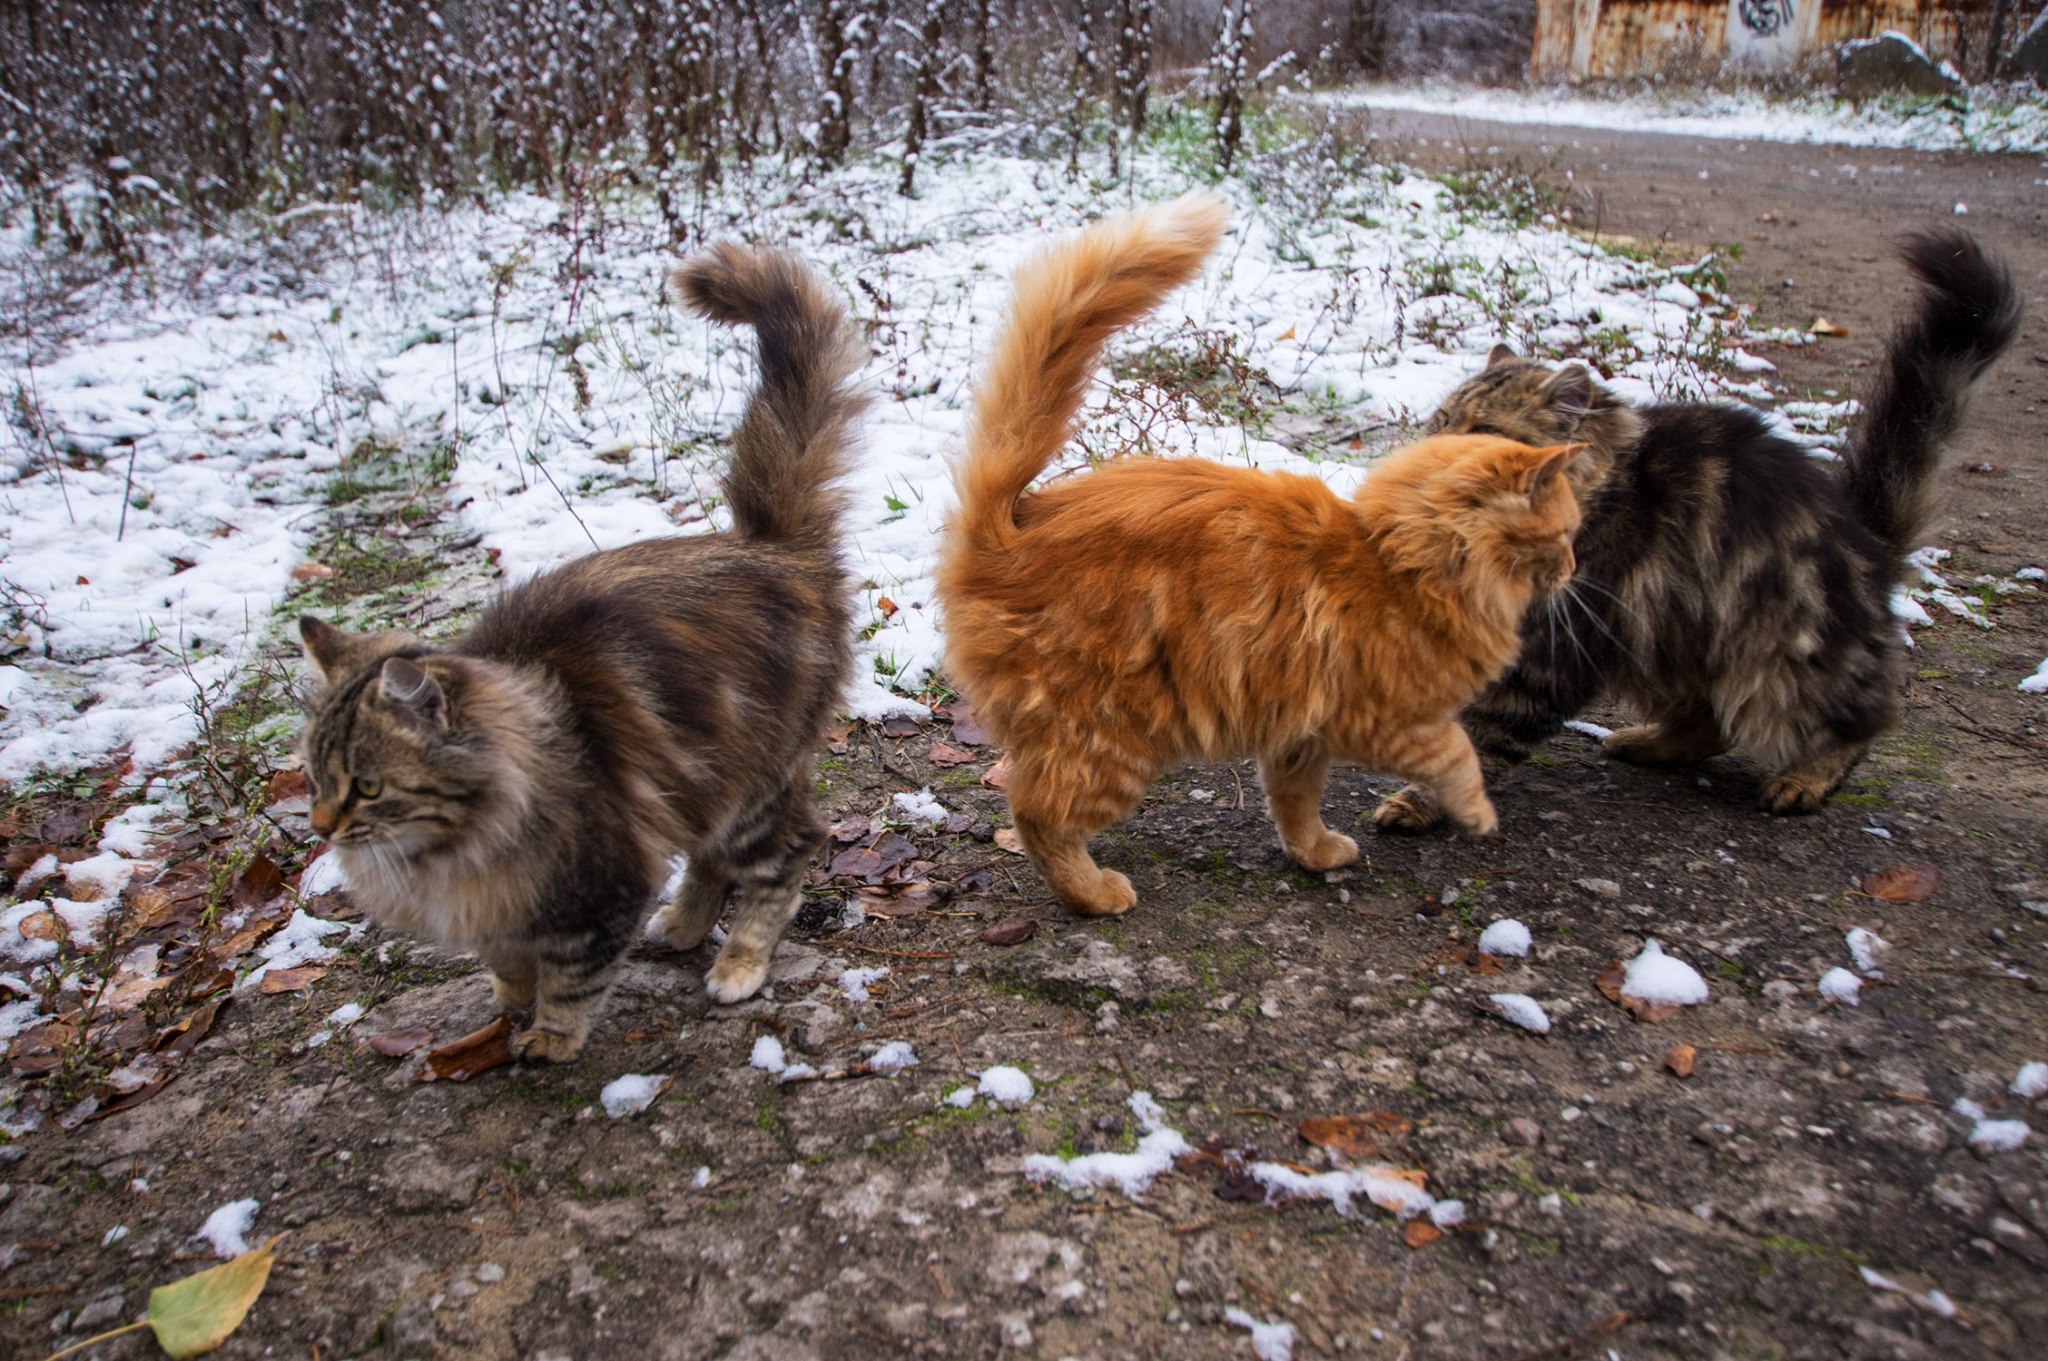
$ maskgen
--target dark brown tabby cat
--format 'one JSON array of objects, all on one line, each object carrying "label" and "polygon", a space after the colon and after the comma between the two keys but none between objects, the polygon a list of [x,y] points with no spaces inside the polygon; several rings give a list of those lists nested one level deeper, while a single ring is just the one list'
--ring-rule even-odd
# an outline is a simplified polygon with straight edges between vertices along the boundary
[{"label": "dark brown tabby cat", "polygon": [[316,832],[331,842],[355,896],[376,919],[480,954],[506,1010],[534,1006],[533,1023],[513,1040],[521,1057],[564,1061],[579,1052],[618,962],[639,931],[676,850],[690,857],[682,886],[654,920],[652,931],[680,950],[694,948],[712,930],[730,889],[737,897],[735,925],[707,979],[713,1000],[737,1003],[761,987],[775,944],[800,903],[800,876],[824,832],[809,803],[810,753],[838,704],[850,667],[851,606],[837,531],[850,427],[865,403],[850,384],[861,358],[839,304],[793,259],[723,245],[675,270],[670,285],[696,312],[720,322],[755,326],[762,376],[735,434],[725,489],[735,525],[730,533],[656,540],[586,556],[507,592],[458,640],[434,647],[399,634],[349,635],[309,615],[300,621],[305,649],[324,682],[303,738]]},{"label": "dark brown tabby cat", "polygon": [[[1888,600],[1925,532],[1931,475],[1964,414],[1971,385],[2015,338],[2021,302],[2008,273],[1964,232],[1935,229],[1905,238],[1904,263],[1924,287],[1917,314],[1894,335],[1837,477],[1748,408],[1724,403],[1670,403],[1632,409],[1575,365],[1555,369],[1496,346],[1485,370],[1450,393],[1432,420],[1431,431],[1499,434],[1536,445],[1579,440],[1589,447],[1572,471],[1584,508],[1574,582],[1526,618],[1520,659],[1460,715],[1466,730],[1495,767],[1520,761],[1604,691],[1613,692],[1647,721],[1605,738],[1608,754],[1637,763],[1692,763],[1741,746],[1772,768],[1760,804],[1771,813],[1817,812],[1877,736],[1897,722],[1904,657]],[[1420,831],[1442,819],[1428,792],[1411,786],[1382,803],[1374,818],[1383,827]]]}]

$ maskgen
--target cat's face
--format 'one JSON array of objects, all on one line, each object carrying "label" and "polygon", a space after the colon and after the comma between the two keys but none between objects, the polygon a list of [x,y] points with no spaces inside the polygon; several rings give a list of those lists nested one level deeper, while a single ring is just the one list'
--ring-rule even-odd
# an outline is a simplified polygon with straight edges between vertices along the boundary
[{"label": "cat's face", "polygon": [[461,836],[466,811],[489,786],[489,763],[475,743],[450,738],[447,680],[432,673],[456,665],[451,659],[390,655],[394,648],[410,648],[410,641],[393,635],[350,635],[309,616],[301,620],[301,637],[323,684],[301,738],[315,833],[338,846],[393,850],[403,854],[430,849]]},{"label": "cat's face", "polygon": [[1582,446],[1563,444],[1535,446],[1493,435],[1436,435],[1410,448],[1410,456],[1419,455],[1429,470],[1418,482],[1419,502],[1416,513],[1432,517],[1453,530],[1470,554],[1513,580],[1526,581],[1543,593],[1561,588],[1575,568],[1572,540],[1582,519],[1569,474]]},{"label": "cat's face", "polygon": [[1596,404],[1596,389],[1589,371],[1574,363],[1554,369],[1542,363],[1517,357],[1506,345],[1496,345],[1483,371],[1462,383],[1443,399],[1427,426],[1427,433],[1496,435],[1541,448],[1582,439],[1581,427]]}]

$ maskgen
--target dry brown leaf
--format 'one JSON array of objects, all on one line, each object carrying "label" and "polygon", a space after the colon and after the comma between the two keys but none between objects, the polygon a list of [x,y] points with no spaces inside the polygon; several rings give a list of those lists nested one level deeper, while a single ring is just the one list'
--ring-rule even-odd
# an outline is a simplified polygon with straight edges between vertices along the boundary
[{"label": "dry brown leaf", "polygon": [[994,844],[999,848],[1012,854],[1022,855],[1026,853],[1021,837],[1014,827],[997,828],[993,835]]},{"label": "dry brown leaf", "polygon": [[1655,1023],[1670,1019],[1681,1011],[1682,1007],[1667,1003],[1655,1003],[1623,993],[1622,989],[1626,976],[1625,966],[1617,959],[1611,959],[1595,979],[1596,986],[1603,995],[1620,1006],[1636,1021],[1642,1023]]},{"label": "dry brown leaf", "polygon": [[952,724],[952,734],[955,740],[967,746],[980,746],[989,744],[990,736],[973,713],[971,708],[965,700],[959,700],[946,707],[945,714]]},{"label": "dry brown leaf", "polygon": [[1442,1238],[1442,1232],[1426,1217],[1419,1216],[1409,1220],[1403,1229],[1403,1240],[1410,1249],[1420,1249]]},{"label": "dry brown leaf", "polygon": [[833,822],[828,829],[830,839],[841,844],[864,841],[874,833],[873,819],[865,815],[851,815]]},{"label": "dry brown leaf", "polygon": [[938,739],[933,739],[930,748],[930,761],[936,768],[950,768],[972,763],[978,759],[974,753],[966,749]]},{"label": "dry brown leaf", "polygon": [[837,723],[826,728],[824,735],[826,739],[829,752],[835,755],[846,755],[848,748],[848,742],[852,725],[844,723]]},{"label": "dry brown leaf", "polygon": [[304,965],[292,968],[269,970],[263,974],[259,987],[261,994],[272,995],[301,991],[328,974],[327,968],[315,965]]},{"label": "dry brown leaf", "polygon": [[1352,1161],[1387,1159],[1390,1155],[1386,1145],[1407,1135],[1412,1129],[1412,1122],[1407,1118],[1391,1111],[1370,1111],[1356,1116],[1314,1117],[1302,1120],[1297,1126],[1298,1132],[1305,1141]]},{"label": "dry brown leaf", "polygon": [[904,738],[915,736],[919,731],[919,724],[909,717],[899,715],[887,718],[880,724],[883,735],[894,738]]},{"label": "dry brown leaf", "polygon": [[330,580],[336,576],[336,569],[325,564],[313,561],[307,561],[294,566],[290,573],[292,579],[300,583]]},{"label": "dry brown leaf", "polygon": [[1625,968],[1618,959],[1611,959],[1596,977],[1595,982],[1598,989],[1609,1001],[1620,1004],[1622,999],[1621,988],[1626,976]]},{"label": "dry brown leaf", "polygon": [[1004,755],[980,777],[980,782],[983,786],[998,790],[1005,789],[1009,780],[1010,768],[1009,757]]},{"label": "dry brown leaf", "polygon": [[283,889],[284,877],[281,869],[269,856],[258,852],[237,876],[231,895],[236,907],[251,907],[266,903]]},{"label": "dry brown leaf", "polygon": [[1469,966],[1473,974],[1484,977],[1500,975],[1504,972],[1500,957],[1483,953],[1475,953]]},{"label": "dry brown leaf", "polygon": [[1809,328],[1810,334],[1835,338],[1847,338],[1850,334],[1849,329],[1832,322],[1824,316],[1817,316]]},{"label": "dry brown leaf", "polygon": [[463,1081],[496,1067],[512,1063],[514,1058],[510,1043],[512,1027],[509,1018],[500,1015],[486,1027],[430,1051],[425,1064],[414,1080],[422,1082],[440,1080]]},{"label": "dry brown leaf", "polygon": [[1664,1058],[1664,1064],[1673,1074],[1680,1078],[1688,1078],[1694,1073],[1697,1052],[1694,1046],[1679,1042],[1671,1048]]},{"label": "dry brown leaf", "polygon": [[47,941],[60,943],[67,939],[69,930],[53,909],[46,909],[33,913],[22,919],[16,928],[25,939]]},{"label": "dry brown leaf", "polygon": [[990,927],[980,934],[980,938],[984,943],[994,946],[1014,946],[1029,940],[1035,935],[1038,925],[1037,920],[1028,918],[1000,923]]},{"label": "dry brown leaf", "polygon": [[1897,904],[1921,903],[1931,897],[1939,884],[1939,870],[1930,864],[1901,863],[1876,871],[1865,877],[1862,884],[1863,892],[1874,898]]},{"label": "dry brown leaf", "polygon": [[290,799],[306,797],[310,794],[307,777],[303,770],[279,770],[272,773],[268,782],[268,801],[271,806]]},{"label": "dry brown leaf", "polygon": [[400,1058],[415,1052],[431,1043],[433,1033],[425,1027],[413,1027],[376,1035],[367,1041],[367,1047],[380,1056],[388,1058]]},{"label": "dry brown leaf", "polygon": [[899,611],[899,607],[887,596],[878,597],[876,608],[884,620],[890,619]]}]

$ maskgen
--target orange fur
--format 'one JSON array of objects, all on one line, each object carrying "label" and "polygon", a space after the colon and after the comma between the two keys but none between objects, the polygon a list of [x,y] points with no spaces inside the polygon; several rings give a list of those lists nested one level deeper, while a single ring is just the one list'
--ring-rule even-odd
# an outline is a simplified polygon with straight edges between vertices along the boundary
[{"label": "orange fur", "polygon": [[1028,495],[1024,491],[1066,439],[1105,340],[1195,273],[1222,230],[1221,206],[1193,197],[1091,227],[1019,270],[1011,318],[978,391],[967,455],[956,475],[961,505],[943,540],[938,582],[947,617],[946,667],[1011,757],[1008,797],[1023,845],[1062,899],[1085,913],[1121,913],[1136,900],[1125,876],[1098,868],[1085,850],[1089,835],[1128,816],[1157,772],[1183,759],[1259,756],[1270,809],[1288,853],[1310,869],[1329,869],[1356,859],[1356,843],[1323,825],[1318,804],[1330,760],[1354,761],[1428,784],[1463,828],[1484,834],[1497,825],[1474,754],[1454,715],[1516,656],[1524,607],[1569,576],[1578,509],[1563,475],[1576,447],[1537,449],[1489,436],[1433,437],[1387,458],[1348,502],[1317,480],[1188,460],[1124,459]]}]

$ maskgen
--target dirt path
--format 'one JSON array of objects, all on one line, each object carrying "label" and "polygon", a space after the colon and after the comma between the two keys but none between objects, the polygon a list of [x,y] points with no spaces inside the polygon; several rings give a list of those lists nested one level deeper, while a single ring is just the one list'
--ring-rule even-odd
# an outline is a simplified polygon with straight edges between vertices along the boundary
[{"label": "dirt path", "polygon": [[[1504,830],[1496,841],[1363,839],[1369,860],[1327,877],[1291,869],[1274,845],[1249,768],[1197,768],[1161,782],[1138,817],[1097,844],[1144,895],[1127,919],[1084,923],[1051,904],[1035,874],[990,841],[1003,803],[977,781],[995,753],[944,766],[963,731],[855,732],[819,772],[826,803],[852,817],[930,782],[958,828],[907,829],[929,897],[876,891],[862,926],[841,926],[848,883],[821,884],[761,1000],[714,1012],[701,997],[701,956],[638,955],[582,1061],[428,1085],[361,1042],[414,1025],[448,1039],[489,1019],[488,988],[471,963],[366,932],[307,993],[237,998],[179,1081],[116,1118],[7,1145],[0,1233],[0,1356],[33,1357],[140,1312],[149,1286],[199,1266],[187,1238],[216,1206],[255,1196],[256,1235],[290,1228],[270,1291],[222,1356],[1248,1357],[1250,1335],[1226,1310],[1298,1328],[1297,1357],[2028,1357],[2048,1350],[2048,1124],[2017,1152],[1974,1152],[1957,1096],[2006,1118],[2044,1118],[2006,1090],[2021,1062],[2048,1059],[2048,918],[2048,788],[2042,701],[2013,688],[2048,652],[2048,608],[2028,593],[1998,597],[1989,633],[1949,617],[1920,632],[1909,715],[1823,817],[1775,823],[1752,810],[1758,770],[1735,757],[1679,774],[1611,766],[1588,739],[1568,737],[1498,791]],[[1962,581],[2048,560],[2041,415],[2048,402],[2048,252],[2037,163],[1626,137],[1516,137],[1489,127],[1483,144],[1563,169],[1608,230],[1745,244],[1735,289],[1787,325],[1827,313],[1851,338],[1777,356],[1795,388],[1851,390],[1901,292],[1882,255],[1886,232],[1966,200],[1971,224],[2014,260],[2039,321],[1987,386],[1980,416],[1946,476],[1943,533]],[[1378,1111],[1381,1152],[1466,1210],[1436,1238],[1367,1204],[1266,1206],[1223,1149],[1325,1171],[1297,1121]],[[1110,1190],[1082,1200],[1019,1175],[1025,1155],[1132,1151],[1144,1131],[1127,1098],[1145,1089],[1188,1141],[1219,1153],[1162,1175],[1139,1200]],[[1707,976],[1713,1000],[1658,1023],[1634,1023],[1593,981],[1650,933]],[[757,1036],[777,1035],[796,1059],[832,1070],[902,1038],[921,1060],[904,1074],[779,1085],[747,1061]],[[1895,947],[1856,1008],[1823,1001],[1814,988],[1860,925]],[[1019,1111],[942,1099],[994,1063],[1028,1069],[1037,1095]],[[1856,892],[1864,874],[1902,860],[1940,868],[1931,901],[1898,906]],[[614,1121],[596,1103],[607,1081],[631,1072],[673,1079],[648,1112]],[[1531,958],[1474,967],[1477,930],[1508,915],[1533,929]],[[1496,991],[1533,994],[1555,1025],[1539,1039],[1474,1006]],[[1387,783],[1342,773],[1327,802],[1338,826],[1365,816]],[[832,981],[849,965],[892,968],[860,1003]],[[996,946],[982,932],[1029,921],[1030,940]],[[370,1013],[339,1034],[324,1019],[355,1001]],[[1697,1051],[1688,1079],[1664,1066],[1678,1044]],[[145,1356],[133,1337],[99,1354]]]}]

